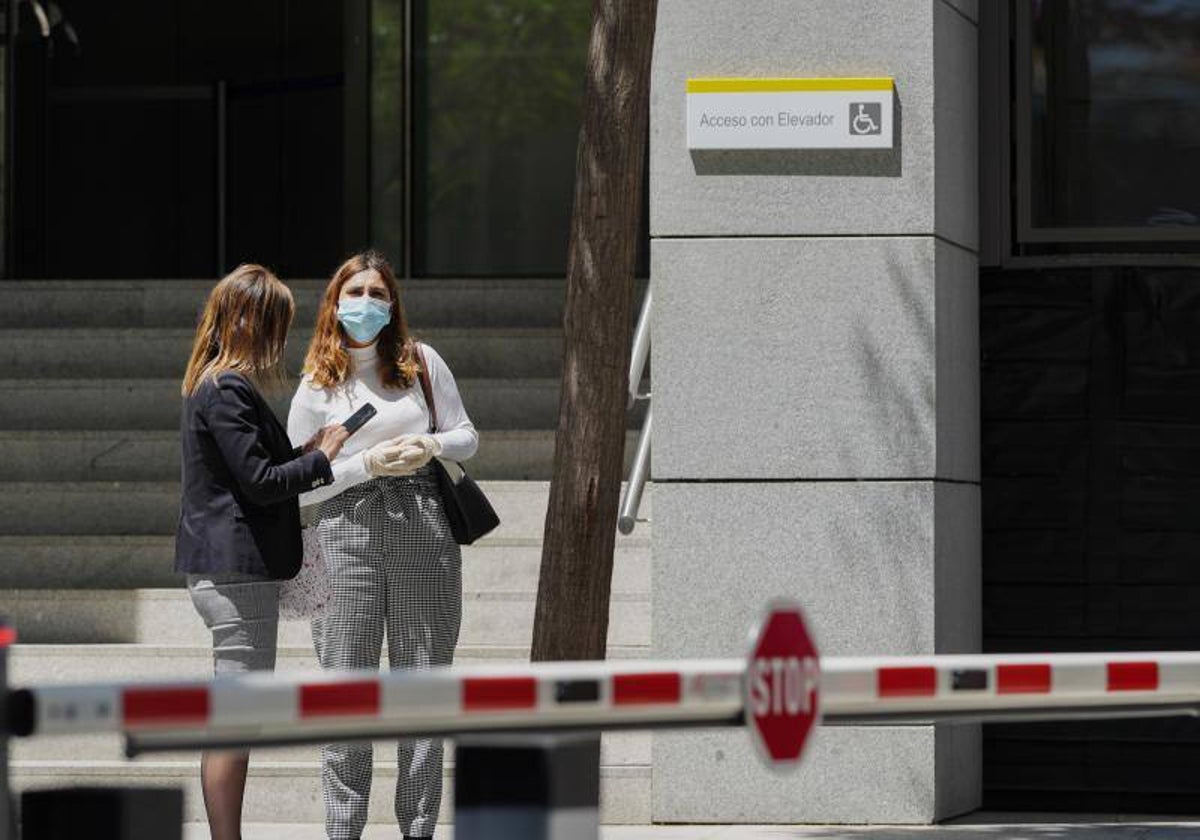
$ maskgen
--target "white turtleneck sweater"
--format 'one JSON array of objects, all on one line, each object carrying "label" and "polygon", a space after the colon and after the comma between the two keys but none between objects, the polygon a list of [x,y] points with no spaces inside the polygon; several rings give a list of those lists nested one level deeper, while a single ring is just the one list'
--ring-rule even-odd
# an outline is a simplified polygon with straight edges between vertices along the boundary
[{"label": "white turtleneck sweater", "polygon": [[[288,434],[294,446],[300,447],[324,426],[342,422],[368,401],[379,412],[349,438],[332,464],[334,482],[299,496],[300,505],[317,504],[371,478],[364,464],[363,453],[374,445],[403,434],[424,434],[428,432],[429,420],[420,383],[415,381],[410,388],[384,388],[378,367],[376,348],[374,344],[364,348],[348,348],[352,363],[351,376],[335,389],[315,386],[307,375],[303,378],[292,401],[288,417]],[[465,410],[451,371],[437,352],[426,343],[423,349],[438,415],[439,431],[433,436],[442,444],[442,458],[459,462],[469,458],[477,451],[478,435]]]}]

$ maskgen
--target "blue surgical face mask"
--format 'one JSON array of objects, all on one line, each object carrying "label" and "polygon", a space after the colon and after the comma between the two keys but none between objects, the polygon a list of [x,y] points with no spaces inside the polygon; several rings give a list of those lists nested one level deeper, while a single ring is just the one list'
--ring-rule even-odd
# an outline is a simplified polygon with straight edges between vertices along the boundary
[{"label": "blue surgical face mask", "polygon": [[349,336],[357,343],[365,344],[374,340],[391,319],[391,309],[389,304],[366,297],[340,299],[338,306],[338,319]]}]

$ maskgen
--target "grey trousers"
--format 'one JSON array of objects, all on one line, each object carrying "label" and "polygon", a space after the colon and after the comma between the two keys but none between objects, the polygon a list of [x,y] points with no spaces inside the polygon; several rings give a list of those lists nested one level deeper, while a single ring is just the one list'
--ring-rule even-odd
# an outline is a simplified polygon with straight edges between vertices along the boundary
[{"label": "grey trousers", "polygon": [[[391,669],[452,665],[461,619],[461,552],[451,535],[431,469],[426,468],[411,476],[376,479],[354,487],[320,505],[316,525],[331,581],[332,600],[324,616],[313,621],[313,639],[323,669],[378,669],[385,631]],[[367,820],[373,757],[371,743],[328,744],[322,751],[322,783],[328,837],[338,840],[360,837]],[[397,751],[398,777],[394,803],[396,819],[403,834],[414,837],[432,837],[440,805],[443,779],[443,748],[441,739],[400,740]]]}]

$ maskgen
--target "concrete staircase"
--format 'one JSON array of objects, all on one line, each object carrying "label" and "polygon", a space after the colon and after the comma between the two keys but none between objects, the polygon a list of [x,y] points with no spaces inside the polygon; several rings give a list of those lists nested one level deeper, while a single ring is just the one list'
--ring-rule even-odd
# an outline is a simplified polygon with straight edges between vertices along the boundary
[{"label": "concrete staircase", "polygon": [[[12,665],[16,683],[205,676],[212,672],[209,638],[170,567],[178,504],[178,388],[196,315],[210,282],[0,282],[0,612],[15,618],[21,637]],[[527,660],[556,420],[560,355],[561,281],[413,281],[404,289],[412,330],[439,350],[454,369],[469,412],[482,432],[480,453],[471,465],[498,509],[503,525],[464,554],[464,617],[457,660],[461,663]],[[184,785],[191,819],[202,819],[197,755],[179,754],[126,763],[116,738],[34,739],[14,746],[14,775],[18,787],[80,783]],[[313,823],[322,820],[315,747],[261,752],[253,760],[246,812],[247,821]],[[618,539],[610,637],[611,657],[641,657],[649,646],[649,534],[641,529],[634,537]],[[648,734],[605,735],[602,773],[606,822],[636,823],[650,821]],[[299,306],[288,354],[294,368],[299,367],[323,283],[291,282]],[[285,621],[280,634],[280,670],[316,669],[305,623]],[[387,744],[378,749],[372,820],[388,823],[396,770]],[[284,417],[289,394],[275,402]],[[451,749],[445,772],[454,773]]]}]

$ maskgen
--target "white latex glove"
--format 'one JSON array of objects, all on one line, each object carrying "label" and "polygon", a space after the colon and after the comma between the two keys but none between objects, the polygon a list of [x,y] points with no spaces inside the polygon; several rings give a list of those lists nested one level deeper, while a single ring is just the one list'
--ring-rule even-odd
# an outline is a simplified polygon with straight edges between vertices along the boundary
[{"label": "white latex glove", "polygon": [[403,435],[396,439],[397,442],[405,446],[416,448],[428,453],[430,458],[439,456],[442,452],[442,445],[436,438],[431,435],[425,434],[411,434],[407,435]]},{"label": "white latex glove", "polygon": [[363,460],[366,471],[373,477],[392,476],[404,475],[412,472],[416,467],[409,467],[402,461],[397,461],[406,450],[401,438],[394,438],[377,444],[363,452]]},{"label": "white latex glove", "polygon": [[398,454],[389,457],[388,466],[403,467],[410,472],[420,468],[442,452],[442,447],[439,441],[429,435],[419,434],[401,436],[394,441],[400,446]]}]

